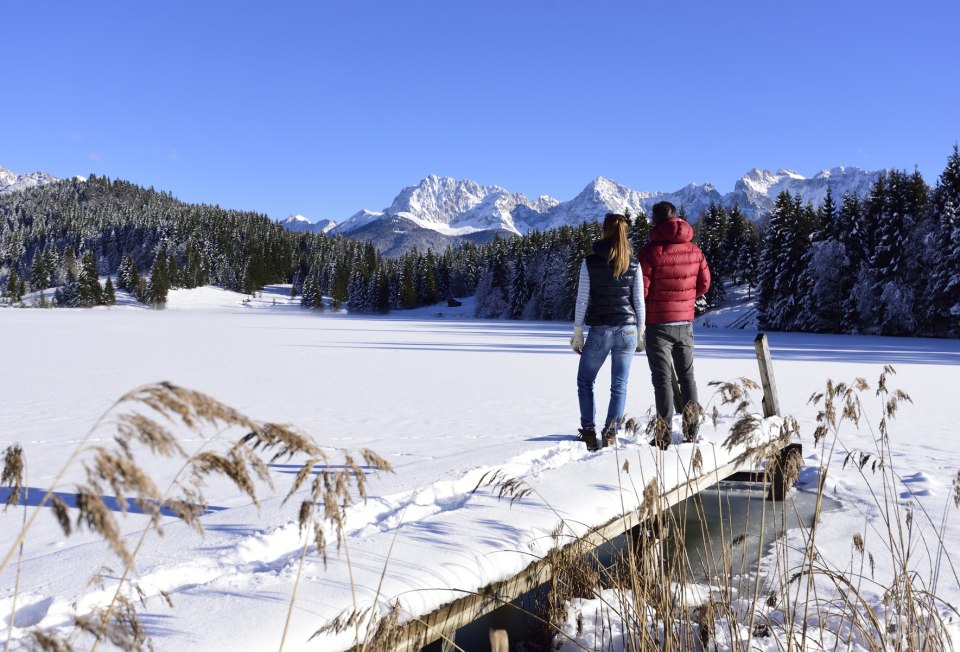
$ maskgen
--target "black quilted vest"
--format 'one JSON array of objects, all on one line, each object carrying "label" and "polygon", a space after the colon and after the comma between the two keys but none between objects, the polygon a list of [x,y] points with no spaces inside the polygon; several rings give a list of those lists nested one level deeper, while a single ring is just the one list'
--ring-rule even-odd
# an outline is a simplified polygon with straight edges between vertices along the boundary
[{"label": "black quilted vest", "polygon": [[632,259],[626,272],[620,278],[614,278],[611,264],[607,259],[611,244],[610,240],[601,240],[593,245],[593,253],[587,256],[585,260],[590,280],[590,291],[585,323],[590,326],[616,326],[636,324],[636,318],[631,301],[633,280],[638,272],[638,260]]}]

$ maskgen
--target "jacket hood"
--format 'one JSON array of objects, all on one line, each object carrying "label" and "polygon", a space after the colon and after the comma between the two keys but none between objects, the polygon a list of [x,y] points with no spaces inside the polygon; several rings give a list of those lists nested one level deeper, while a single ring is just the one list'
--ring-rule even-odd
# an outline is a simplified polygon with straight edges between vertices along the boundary
[{"label": "jacket hood", "polygon": [[681,243],[692,242],[694,233],[693,228],[688,222],[679,218],[673,218],[654,226],[651,230],[649,236],[649,242],[663,242],[680,244]]}]

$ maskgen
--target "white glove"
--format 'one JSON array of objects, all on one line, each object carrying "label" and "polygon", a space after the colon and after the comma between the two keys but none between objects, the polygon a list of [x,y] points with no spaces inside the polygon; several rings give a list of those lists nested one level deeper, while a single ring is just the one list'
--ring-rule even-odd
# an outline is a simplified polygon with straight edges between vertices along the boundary
[{"label": "white glove", "polygon": [[584,347],[584,334],[583,336],[584,327],[574,325],[574,333],[570,340],[570,345],[573,351],[580,355]]},{"label": "white glove", "polygon": [[638,330],[637,345],[636,352],[642,352],[645,348],[645,326],[641,326]]}]

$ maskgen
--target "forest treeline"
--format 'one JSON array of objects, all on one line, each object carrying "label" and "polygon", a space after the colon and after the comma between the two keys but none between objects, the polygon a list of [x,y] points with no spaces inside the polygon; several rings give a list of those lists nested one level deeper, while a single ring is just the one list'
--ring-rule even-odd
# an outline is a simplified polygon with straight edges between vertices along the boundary
[{"label": "forest treeline", "polygon": [[[180,202],[168,193],[93,175],[0,196],[0,292],[7,303],[17,303],[26,293],[42,291],[34,305],[87,306],[113,302],[117,285],[148,305],[163,306],[169,289],[211,284],[249,294],[271,283],[289,283],[304,307],[371,313],[429,305],[448,298],[476,295],[477,316],[487,318],[571,320],[580,263],[600,234],[599,224],[592,222],[478,244],[466,243],[440,252],[415,250],[396,258],[385,258],[370,244],[339,236],[289,232],[265,215]],[[918,172],[891,171],[880,177],[866,196],[828,194],[818,207],[785,192],[778,196],[772,214],[752,223],[738,208],[714,205],[697,217],[696,238],[713,270],[714,286],[698,307],[702,311],[718,304],[731,286],[745,286],[756,295],[761,329],[896,335],[960,336],[960,226],[955,215],[960,202],[960,154],[955,146],[940,177],[931,188]],[[636,248],[646,242],[649,225],[645,215],[630,216],[630,237]],[[104,286],[97,279],[112,276]]]}]

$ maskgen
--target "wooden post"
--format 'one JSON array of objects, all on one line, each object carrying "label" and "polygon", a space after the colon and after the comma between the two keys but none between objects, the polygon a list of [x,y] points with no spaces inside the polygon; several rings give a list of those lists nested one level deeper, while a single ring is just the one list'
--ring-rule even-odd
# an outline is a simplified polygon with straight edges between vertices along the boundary
[{"label": "wooden post", "polygon": [[803,464],[802,447],[800,443],[792,443],[782,449],[777,457],[772,473],[767,474],[770,483],[767,498],[768,500],[781,501],[785,498],[790,488],[796,481]]},{"label": "wooden post", "polygon": [[780,409],[768,342],[765,333],[759,333],[754,342],[759,367],[763,392],[763,406],[764,418],[780,414]]}]

